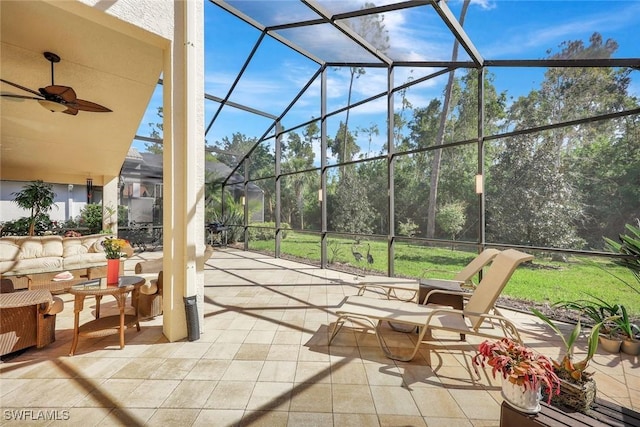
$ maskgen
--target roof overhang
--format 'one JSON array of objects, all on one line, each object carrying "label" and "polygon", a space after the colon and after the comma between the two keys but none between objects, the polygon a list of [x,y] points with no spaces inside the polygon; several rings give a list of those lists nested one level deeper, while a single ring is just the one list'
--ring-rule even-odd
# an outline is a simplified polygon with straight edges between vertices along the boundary
[{"label": "roof overhang", "polygon": [[[78,97],[108,107],[113,112],[99,113],[81,111],[75,116],[47,111],[35,100],[24,100],[2,97],[0,102],[1,136],[0,169],[1,179],[26,181],[40,179],[50,182],[69,183],[82,183],[90,176],[97,186],[117,176],[148,105],[163,68],[163,49],[156,44],[120,31],[128,24],[100,11],[100,22],[86,17],[96,15],[95,9],[75,2],[73,8],[42,1],[1,1],[0,6],[1,23],[0,78],[34,90],[51,84],[51,65],[43,56],[43,52],[48,51],[58,54],[62,60],[55,65],[55,84],[73,87]],[[0,82],[0,92],[24,95],[30,94]],[[107,25],[111,19],[115,25]]]}]

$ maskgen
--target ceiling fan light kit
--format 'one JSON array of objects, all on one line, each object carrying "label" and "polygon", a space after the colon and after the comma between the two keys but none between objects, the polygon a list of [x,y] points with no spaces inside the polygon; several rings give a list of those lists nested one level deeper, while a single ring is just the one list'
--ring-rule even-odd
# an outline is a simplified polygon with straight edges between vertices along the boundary
[{"label": "ceiling fan light kit", "polygon": [[2,94],[3,97],[7,97],[25,99],[32,99],[38,101],[38,103],[49,111],[54,112],[61,112],[72,115],[77,115],[78,111],[97,112],[111,112],[112,110],[101,105],[86,100],[78,99],[73,88],[54,84],[54,64],[60,62],[60,58],[57,54],[50,52],[44,52],[43,55],[51,64],[51,85],[43,88],[36,91],[12,82],[2,79],[0,81],[37,96],[32,96],[9,94]]},{"label": "ceiling fan light kit", "polygon": [[60,103],[44,99],[42,100],[38,100],[37,102],[44,108],[52,112],[62,112],[66,110],[67,108],[66,106]]}]

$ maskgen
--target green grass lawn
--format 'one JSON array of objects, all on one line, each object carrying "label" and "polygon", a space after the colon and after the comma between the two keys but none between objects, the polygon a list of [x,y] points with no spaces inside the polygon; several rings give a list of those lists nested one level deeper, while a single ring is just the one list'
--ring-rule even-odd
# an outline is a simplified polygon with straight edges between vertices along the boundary
[{"label": "green grass lawn", "polygon": [[[632,290],[610,274],[614,274],[639,290],[640,286],[628,270],[603,259],[588,257],[571,257],[565,262],[552,261],[543,253],[533,253],[536,257],[533,261],[518,268],[503,292],[506,296],[535,302],[552,304],[559,301],[585,299],[590,294],[614,304],[625,305],[630,314],[635,317],[640,316],[640,294]],[[468,248],[471,252],[401,243],[395,245],[395,275],[406,277],[426,277],[449,278],[464,267],[476,255]],[[369,264],[364,260],[358,263],[351,252],[355,242],[350,239],[328,238],[328,253],[331,268],[355,267],[371,273],[386,274],[387,268],[387,241],[363,240],[355,248],[365,256],[368,248],[374,260],[373,264]],[[313,262],[320,262],[320,241],[318,236],[289,231],[281,246],[281,254],[307,259]],[[273,252],[274,240],[250,242],[250,250]]]}]

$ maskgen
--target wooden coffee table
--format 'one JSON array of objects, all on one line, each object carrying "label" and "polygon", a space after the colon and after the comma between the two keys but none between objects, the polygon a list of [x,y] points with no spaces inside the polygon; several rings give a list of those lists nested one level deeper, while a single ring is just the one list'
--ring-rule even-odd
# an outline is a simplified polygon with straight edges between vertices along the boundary
[{"label": "wooden coffee table", "polygon": [[[73,340],[69,355],[73,356],[76,350],[79,336],[88,337],[101,337],[118,333],[120,337],[120,349],[124,348],[125,344],[124,337],[125,328],[135,325],[138,331],[140,331],[137,308],[137,299],[139,295],[139,289],[145,282],[144,277],[134,276],[120,276],[118,284],[107,285],[105,278],[86,281],[68,288],[69,293],[75,295],[74,306],[74,333]],[[88,296],[94,296],[96,300],[96,319],[79,326],[79,318],[84,306],[84,299]],[[100,318],[100,308],[101,298],[106,295],[112,295],[118,304],[119,314]],[[129,293],[132,293],[132,304],[135,310],[135,315],[125,315],[125,303]]]}]

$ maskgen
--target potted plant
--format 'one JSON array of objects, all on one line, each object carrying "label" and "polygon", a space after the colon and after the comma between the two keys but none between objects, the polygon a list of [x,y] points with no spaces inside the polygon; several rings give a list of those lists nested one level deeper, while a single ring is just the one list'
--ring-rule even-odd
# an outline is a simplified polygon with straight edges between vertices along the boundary
[{"label": "potted plant", "polygon": [[120,258],[126,256],[123,252],[123,250],[127,244],[126,240],[108,237],[100,242],[104,249],[107,260],[107,284],[114,284],[118,283],[120,267]]},{"label": "potted plant", "polygon": [[477,355],[473,359],[473,364],[484,367],[487,363],[492,369],[492,376],[496,378],[496,373],[500,373],[503,379],[502,384],[502,396],[507,402],[521,412],[530,413],[536,413],[540,411],[540,390],[545,389],[549,403],[552,395],[559,392],[560,380],[556,374],[551,360],[545,356],[536,353],[530,349],[507,338],[503,338],[497,341],[491,341],[487,340],[480,344]]},{"label": "potted plant", "polygon": [[[587,345],[587,353],[582,361],[577,362],[573,361],[574,346],[582,330],[580,318],[571,332],[566,337],[555,323],[537,309],[532,308],[532,312],[552,328],[560,337],[564,345],[564,353],[559,361],[553,361],[554,370],[561,381],[559,394],[551,396],[551,403],[557,406],[564,406],[582,412],[589,410],[595,399],[596,385],[591,373],[586,372],[586,368],[596,352],[598,345],[598,335],[603,322],[596,323],[592,328],[588,336]],[[614,319],[607,318],[606,323]]]},{"label": "potted plant", "polygon": [[621,312],[625,307],[615,304],[613,305],[595,296],[588,294],[593,300],[562,301],[555,304],[553,306],[579,311],[578,316],[583,315],[589,318],[595,324],[602,324],[599,333],[599,341],[605,351],[612,353],[619,353],[623,339],[620,332],[620,328],[616,320],[621,316]]},{"label": "potted plant", "polygon": [[640,354],[640,341],[637,336],[640,332],[640,328],[637,324],[632,323],[624,306],[620,306],[621,311],[621,315],[614,319],[617,329],[622,333],[624,338],[621,344],[621,348],[623,352],[632,355],[636,355]]},{"label": "potted plant", "polygon": [[39,180],[27,184],[21,191],[12,194],[14,197],[14,202],[20,207],[24,209],[30,210],[29,227],[29,236],[35,235],[35,226],[37,218],[51,210],[54,205],[54,200],[56,196],[53,190],[53,185]]}]

